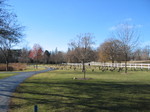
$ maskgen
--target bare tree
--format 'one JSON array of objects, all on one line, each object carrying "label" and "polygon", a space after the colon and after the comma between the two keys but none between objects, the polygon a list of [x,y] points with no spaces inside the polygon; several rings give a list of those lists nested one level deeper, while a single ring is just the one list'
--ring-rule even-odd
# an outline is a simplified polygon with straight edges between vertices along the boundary
[{"label": "bare tree", "polygon": [[98,51],[99,60],[100,62],[104,62],[104,63],[108,61],[109,61],[109,56],[106,51],[106,47],[105,49],[106,45],[107,44],[103,43],[99,46]]},{"label": "bare tree", "polygon": [[78,54],[75,54],[75,50],[72,49],[72,51],[70,48],[66,54],[66,61],[70,63],[80,63],[81,61],[75,56]]},{"label": "bare tree", "polygon": [[142,50],[143,49],[139,48],[135,50],[133,54],[134,58],[134,60],[142,60]]},{"label": "bare tree", "polygon": [[23,48],[21,51],[20,57],[19,58],[19,62],[24,63],[28,63],[29,61],[29,50],[27,48]]},{"label": "bare tree", "polygon": [[115,61],[119,61],[118,62],[122,59],[120,59],[121,53],[120,44],[122,43],[118,40],[113,38],[109,38],[109,39],[105,41],[105,42],[100,45],[99,50],[99,60],[103,62],[110,61],[112,61],[113,64]]},{"label": "bare tree", "polygon": [[113,36],[117,38],[121,43],[120,49],[121,48],[122,50],[123,58],[125,62],[125,73],[127,73],[127,62],[131,53],[136,46],[137,46],[139,37],[140,36],[135,25],[131,25],[127,23],[122,23],[124,24],[120,24],[119,26],[113,34]]},{"label": "bare tree", "polygon": [[147,44],[143,50],[143,52],[144,56],[142,56],[146,59],[144,60],[149,60],[150,58],[150,46],[148,45]]},{"label": "bare tree", "polygon": [[[12,13],[9,12],[1,7],[0,8],[0,49],[2,53],[5,60],[7,66],[6,67],[6,72],[8,69],[9,59],[11,56],[11,48],[12,48],[16,45],[21,41],[23,34],[22,36],[22,31],[23,27],[18,24],[17,25],[16,15]],[[3,0],[0,1],[0,7],[2,2],[3,4]]]},{"label": "bare tree", "polygon": [[74,49],[75,54],[74,52],[74,56],[79,60],[80,60],[81,63],[82,61],[83,68],[82,66],[82,70],[84,74],[84,80],[85,78],[86,71],[85,66],[85,62],[89,61],[88,60],[88,56],[90,55],[90,50],[92,49],[92,45],[95,44],[93,40],[93,35],[90,33],[87,33],[83,34],[77,35],[77,38],[70,43],[69,42],[69,46],[70,46],[73,51]]},{"label": "bare tree", "polygon": [[134,59],[137,60],[149,60],[150,58],[150,46],[147,45],[143,48],[139,48],[135,50],[133,54],[134,54]]}]

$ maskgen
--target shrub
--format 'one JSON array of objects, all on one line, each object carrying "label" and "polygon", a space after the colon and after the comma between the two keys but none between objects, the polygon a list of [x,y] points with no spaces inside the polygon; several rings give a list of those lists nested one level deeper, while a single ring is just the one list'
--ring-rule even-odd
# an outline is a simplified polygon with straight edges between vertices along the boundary
[{"label": "shrub", "polygon": [[[21,71],[26,69],[27,65],[26,63],[10,63],[8,69],[10,71]],[[6,64],[0,64],[0,71],[6,71]]]}]

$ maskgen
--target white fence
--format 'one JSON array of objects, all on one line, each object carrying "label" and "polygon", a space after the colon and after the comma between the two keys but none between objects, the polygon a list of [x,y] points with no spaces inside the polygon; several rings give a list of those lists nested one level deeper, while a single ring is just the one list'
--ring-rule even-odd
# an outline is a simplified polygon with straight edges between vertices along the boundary
[{"label": "white fence", "polygon": [[[110,67],[117,67],[117,68],[121,67],[125,67],[125,63],[107,63],[95,62],[91,62],[89,63],[85,63],[85,65],[92,65],[97,66]],[[150,64],[142,63],[127,63],[127,67],[130,68],[136,68],[134,69],[138,68],[142,69],[145,68],[150,69]],[[67,63],[67,65],[81,66],[83,64],[81,63]]]}]

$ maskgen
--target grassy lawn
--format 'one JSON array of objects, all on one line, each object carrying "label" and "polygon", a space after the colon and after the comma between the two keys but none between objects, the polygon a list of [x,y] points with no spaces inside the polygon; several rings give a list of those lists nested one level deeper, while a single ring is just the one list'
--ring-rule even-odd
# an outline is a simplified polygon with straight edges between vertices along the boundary
[{"label": "grassy lawn", "polygon": [[[34,65],[28,65],[26,69],[24,70],[23,71],[23,72],[38,71],[46,69],[44,67],[44,65],[38,65],[38,66],[37,70]],[[22,71],[19,71],[17,72],[22,72]]]},{"label": "grassy lawn", "polygon": [[[38,69],[35,69],[34,66],[26,66],[28,67],[24,70],[22,71],[11,71],[13,72],[8,71],[0,72],[0,79],[6,78],[14,75],[18,75],[19,73],[20,72],[24,72],[37,71],[43,70],[46,69],[42,66],[39,66]],[[12,73],[14,72],[19,72],[17,73]]]},{"label": "grassy lawn", "polygon": [[20,85],[17,89],[13,95],[11,103],[9,112],[33,112],[34,105],[38,105],[39,112],[149,112],[150,108],[150,73],[145,71],[131,71],[127,74],[120,73],[116,72],[104,72],[98,71],[90,72],[85,76],[93,79],[88,80],[73,80],[72,77],[82,78],[83,76],[81,72],[79,71],[67,70],[69,71],[63,70],[52,71],[36,75],[30,78]]},{"label": "grassy lawn", "polygon": [[9,73],[5,72],[7,73],[0,73],[0,79],[1,79],[15,75],[19,74],[17,73]]}]

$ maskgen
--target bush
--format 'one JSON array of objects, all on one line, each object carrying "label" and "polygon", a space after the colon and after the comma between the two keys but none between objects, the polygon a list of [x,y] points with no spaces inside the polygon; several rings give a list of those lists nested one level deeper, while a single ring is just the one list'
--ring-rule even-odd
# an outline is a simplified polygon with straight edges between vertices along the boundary
[{"label": "bush", "polygon": [[[10,71],[21,71],[26,69],[27,65],[28,64],[22,63],[10,63],[8,69]],[[6,71],[6,64],[0,64],[0,71]]]}]

